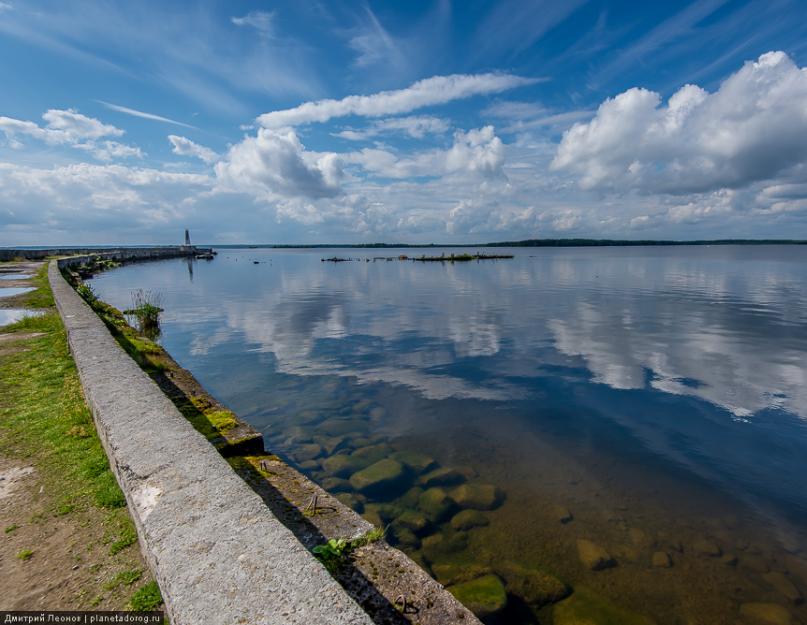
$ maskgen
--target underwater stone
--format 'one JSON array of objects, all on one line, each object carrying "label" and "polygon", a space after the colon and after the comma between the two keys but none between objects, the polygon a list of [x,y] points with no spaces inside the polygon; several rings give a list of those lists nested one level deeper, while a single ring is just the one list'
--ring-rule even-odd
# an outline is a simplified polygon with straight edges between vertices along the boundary
[{"label": "underwater stone", "polygon": [[379,461],[353,474],[350,478],[351,485],[358,491],[367,493],[392,495],[394,490],[399,487],[405,476],[403,464],[389,458]]},{"label": "underwater stone", "polygon": [[354,494],[346,492],[342,492],[335,495],[335,498],[343,504],[359,513],[361,513],[363,509],[363,506],[361,502]]},{"label": "underwater stone", "polygon": [[400,462],[408,467],[415,473],[419,474],[429,470],[434,467],[436,463],[433,458],[425,454],[415,451],[404,450],[396,452],[391,457]]},{"label": "underwater stone", "polygon": [[574,518],[572,514],[569,509],[564,506],[560,505],[553,506],[551,511],[552,515],[555,519],[562,524],[566,524],[572,521]]},{"label": "underwater stone", "polygon": [[635,613],[621,608],[584,586],[577,586],[571,596],[554,606],[552,611],[553,625],[654,625],[654,621]]},{"label": "underwater stone", "polygon": [[467,547],[468,539],[467,533],[463,532],[456,532],[449,535],[444,533],[440,533],[429,536],[422,540],[422,548],[424,556],[431,562],[446,560],[451,555],[463,551]]},{"label": "underwater stone", "polygon": [[586,539],[578,539],[576,544],[580,561],[589,569],[595,571],[606,569],[615,566],[616,563],[609,553],[603,548],[591,541]]},{"label": "underwater stone", "polygon": [[332,437],[318,437],[315,439],[323,448],[328,455],[332,455],[336,451],[344,447],[348,440],[346,436],[336,436]]},{"label": "underwater stone", "polygon": [[410,548],[417,549],[420,545],[420,540],[411,529],[398,525],[393,525],[391,528],[392,537],[395,544]]},{"label": "underwater stone", "polygon": [[461,485],[450,492],[450,496],[460,507],[481,510],[490,510],[496,508],[504,498],[502,493],[496,486],[489,484],[480,484],[471,483]]},{"label": "underwater stone", "polygon": [[670,568],[672,565],[672,560],[669,554],[662,551],[658,551],[653,553],[651,561],[653,567],[662,568]]},{"label": "underwater stone", "polygon": [[434,522],[439,522],[448,517],[454,508],[454,503],[444,490],[438,487],[433,487],[423,492],[420,496],[418,502],[418,507]]},{"label": "underwater stone", "polygon": [[398,503],[403,507],[408,509],[417,507],[420,495],[424,492],[422,488],[418,487],[413,487],[408,490],[398,499]]},{"label": "underwater stone", "polygon": [[738,562],[738,558],[735,554],[727,553],[720,557],[720,562],[728,566],[736,566]]},{"label": "underwater stone", "polygon": [[537,608],[551,603],[555,603],[565,598],[573,591],[569,586],[556,577],[538,569],[525,567],[514,563],[504,563],[496,567],[496,571],[505,581],[507,591],[519,597],[532,607]]},{"label": "underwater stone", "polygon": [[364,421],[356,419],[329,419],[320,423],[317,428],[319,431],[331,436],[342,436],[356,432],[363,432],[367,425]]},{"label": "underwater stone", "polygon": [[323,467],[331,474],[338,477],[347,477],[363,468],[367,466],[366,462],[360,458],[356,458],[345,454],[339,454],[326,458],[322,463]]},{"label": "underwater stone", "polygon": [[431,471],[420,478],[417,482],[425,487],[440,486],[450,486],[462,483],[467,479],[467,472],[461,469],[455,468],[443,467]]},{"label": "underwater stone", "polygon": [[318,462],[314,460],[307,460],[302,462],[298,463],[298,467],[304,471],[309,472],[315,471],[320,466]]},{"label": "underwater stone", "polygon": [[388,445],[384,443],[380,443],[358,448],[351,455],[357,458],[369,459],[373,462],[386,458],[392,455],[392,448]]},{"label": "underwater stone", "polygon": [[292,452],[295,458],[300,462],[314,459],[322,455],[323,449],[321,445],[314,443],[309,444],[298,445]]},{"label": "underwater stone", "polygon": [[434,575],[440,583],[447,585],[451,585],[469,581],[487,574],[491,573],[490,567],[469,561],[467,558],[456,560],[439,561],[432,564],[431,569]]},{"label": "underwater stone", "polygon": [[364,506],[364,510],[362,513],[363,518],[364,518],[375,527],[384,527],[385,524],[384,521],[379,513],[377,505],[373,504],[368,504]]},{"label": "underwater stone", "polygon": [[721,555],[722,551],[718,544],[712,540],[706,539],[699,539],[693,545],[693,549],[697,554],[712,557],[717,557]]},{"label": "underwater stone", "polygon": [[459,530],[467,530],[476,527],[487,526],[490,521],[485,515],[478,511],[468,509],[470,510],[464,510],[458,513],[452,518],[450,523],[453,528]]},{"label": "underwater stone", "polygon": [[327,477],[320,481],[322,488],[332,493],[344,492],[352,490],[350,483],[345,479],[337,477]]},{"label": "underwater stone", "polygon": [[421,532],[429,526],[429,521],[423,513],[413,510],[405,510],[397,519],[397,523],[409,529],[414,532]]},{"label": "underwater stone", "polygon": [[792,621],[791,616],[787,609],[777,604],[769,603],[745,603],[740,606],[740,614],[743,619],[755,625],[790,625]]},{"label": "underwater stone", "polygon": [[506,592],[501,580],[495,575],[489,574],[474,580],[454,585],[446,589],[452,594],[464,605],[482,619],[489,617],[503,610],[507,604]]},{"label": "underwater stone", "polygon": [[765,582],[774,588],[778,593],[791,602],[795,604],[803,603],[804,599],[803,595],[799,590],[787,576],[780,572],[769,572],[762,576]]}]

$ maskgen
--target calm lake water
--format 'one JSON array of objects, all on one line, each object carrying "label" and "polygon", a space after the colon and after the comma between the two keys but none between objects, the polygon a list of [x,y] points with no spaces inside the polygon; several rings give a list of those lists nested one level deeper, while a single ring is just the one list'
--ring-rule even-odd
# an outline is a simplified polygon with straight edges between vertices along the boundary
[{"label": "calm lake water", "polygon": [[[218,398],[265,433],[268,446],[374,520],[392,524],[389,537],[448,584],[458,568],[503,571],[512,565],[541,568],[660,624],[737,624],[741,603],[762,602],[782,605],[796,622],[807,622],[807,610],[798,600],[807,583],[807,246],[719,246],[695,247],[515,249],[515,259],[451,264],[400,261],[397,254],[420,255],[417,250],[221,250],[214,262],[175,260],[131,265],[98,276],[91,284],[101,297],[120,308],[129,307],[134,288],[158,291],[164,300],[162,344]],[[353,493],[343,466],[364,456],[373,460],[407,449],[427,454],[441,467],[459,470],[434,480],[452,497],[459,482],[496,486],[496,502],[481,502],[485,524],[463,531],[452,527],[450,513],[433,512],[430,525],[413,533],[394,520],[405,510],[418,508],[421,493],[414,473],[388,493]],[[617,566],[593,572],[578,558],[578,538],[607,549]],[[513,601],[506,621],[550,623],[550,607],[532,614]],[[658,551],[668,555],[670,567],[652,566]],[[330,255],[360,259],[354,262],[320,262]]]}]

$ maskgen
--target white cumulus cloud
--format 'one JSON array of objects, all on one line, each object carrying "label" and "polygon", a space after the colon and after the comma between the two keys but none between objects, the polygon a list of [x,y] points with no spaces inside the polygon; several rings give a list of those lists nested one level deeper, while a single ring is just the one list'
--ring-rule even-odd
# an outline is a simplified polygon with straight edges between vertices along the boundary
[{"label": "white cumulus cloud", "polygon": [[351,115],[367,117],[377,117],[406,113],[423,107],[442,104],[476,95],[496,93],[533,83],[537,80],[503,73],[485,73],[487,74],[437,76],[419,81],[404,89],[385,91],[366,96],[352,95],[339,100],[329,99],[307,102],[293,108],[265,113],[257,118],[259,124],[268,128],[278,128],[316,122],[325,122],[331,119]]},{"label": "white cumulus cloud", "polygon": [[450,124],[446,119],[430,116],[406,116],[408,117],[389,118],[376,121],[361,129],[348,128],[334,134],[339,137],[350,140],[359,141],[390,133],[398,133],[405,134],[413,138],[421,139],[427,135],[444,133],[450,128]]},{"label": "white cumulus cloud", "polygon": [[663,105],[660,94],[645,89],[633,88],[603,102],[591,122],[574,124],[564,135],[552,164],[553,169],[568,171],[578,176],[580,185],[586,189],[635,190],[644,193],[686,194],[745,187],[754,182],[773,179],[807,162],[807,68],[799,68],[784,52],[769,52],[748,63],[722,83],[717,91],[710,93],[695,85],[685,85]]},{"label": "white cumulus cloud", "polygon": [[305,150],[296,133],[290,129],[274,130],[263,128],[258,130],[257,135],[248,137],[231,148],[225,158],[215,165],[216,174],[224,189],[269,196],[319,198],[336,196],[341,192],[340,183],[342,172],[338,156],[333,153],[318,153]]},{"label": "white cumulus cloud", "polygon": [[119,137],[125,134],[123,130],[79,113],[73,109],[49,109],[42,116],[46,123],[43,127],[30,121],[0,116],[0,129],[5,135],[10,146],[17,149],[23,145],[19,138],[30,137],[50,145],[65,145],[91,153],[100,160],[107,161],[117,158],[137,157],[141,159],[144,155],[140,148],[108,139],[108,137]]},{"label": "white cumulus cloud", "polygon": [[190,156],[198,158],[206,163],[214,163],[218,158],[218,154],[210,148],[200,145],[185,137],[176,135],[169,135],[168,139],[172,146],[172,153],[183,156]]}]

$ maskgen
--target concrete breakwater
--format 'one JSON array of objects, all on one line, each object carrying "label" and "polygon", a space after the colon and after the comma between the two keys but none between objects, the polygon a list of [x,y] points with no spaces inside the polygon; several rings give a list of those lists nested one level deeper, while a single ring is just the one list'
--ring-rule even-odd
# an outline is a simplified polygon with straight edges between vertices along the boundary
[{"label": "concrete breakwater", "polygon": [[330,539],[362,537],[372,530],[371,524],[273,455],[263,454],[225,458],[197,432],[162,391],[120,347],[99,318],[64,279],[59,268],[86,261],[87,257],[65,259],[50,264],[49,277],[87,399],[112,467],[127,498],[142,549],[161,588],[169,615],[173,623],[421,623],[479,623],[474,616],[408,557],[382,540],[357,547],[349,564],[331,576],[312,555],[309,549]]},{"label": "concrete breakwater", "polygon": [[51,248],[47,249],[5,248],[0,248],[0,261],[8,261],[16,259],[35,260],[41,260],[52,257],[61,256],[79,258],[90,255],[100,255],[105,258],[117,261],[154,260],[166,258],[186,257],[212,253],[212,249],[193,246],[156,246],[154,247],[130,247],[108,248],[95,247],[81,248]]}]

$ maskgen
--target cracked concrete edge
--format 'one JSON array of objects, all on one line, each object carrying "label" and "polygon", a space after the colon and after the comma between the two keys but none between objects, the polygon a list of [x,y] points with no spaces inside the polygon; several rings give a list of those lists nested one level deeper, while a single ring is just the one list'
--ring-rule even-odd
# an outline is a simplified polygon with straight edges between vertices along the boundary
[{"label": "cracked concrete edge", "polygon": [[119,346],[98,317],[63,278],[57,261],[51,261],[47,272],[56,303],[65,326],[84,392],[111,466],[124,493],[136,527],[142,551],[160,587],[171,623],[178,625],[254,623],[272,625],[339,625],[344,624],[369,625],[372,620],[235,472],[218,452],[191,426],[159,388]]}]

